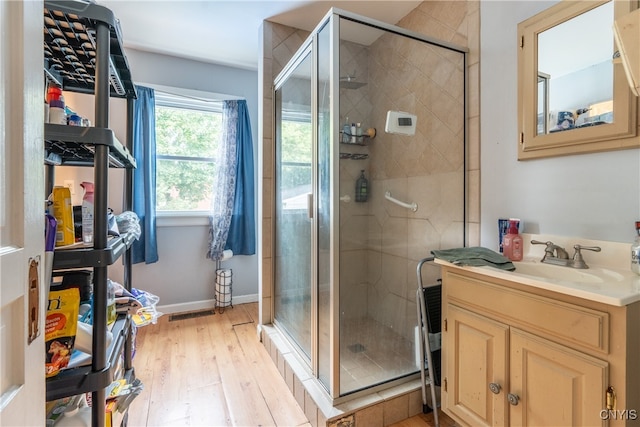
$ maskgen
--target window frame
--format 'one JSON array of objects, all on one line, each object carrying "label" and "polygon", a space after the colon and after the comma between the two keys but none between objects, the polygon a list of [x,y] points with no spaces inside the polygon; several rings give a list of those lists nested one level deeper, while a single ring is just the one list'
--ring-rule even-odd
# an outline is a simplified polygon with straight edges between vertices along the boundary
[{"label": "window frame", "polygon": [[[194,111],[202,111],[223,114],[223,100],[213,99],[206,99],[199,97],[175,94],[160,90],[155,90],[155,107],[173,108]],[[156,204],[156,224],[158,227],[179,226],[208,225],[209,210],[158,210]],[[158,154],[158,148],[156,145],[156,161],[161,160],[193,161],[211,163],[215,161],[214,157],[185,156]],[[156,177],[156,189],[158,184]]]}]

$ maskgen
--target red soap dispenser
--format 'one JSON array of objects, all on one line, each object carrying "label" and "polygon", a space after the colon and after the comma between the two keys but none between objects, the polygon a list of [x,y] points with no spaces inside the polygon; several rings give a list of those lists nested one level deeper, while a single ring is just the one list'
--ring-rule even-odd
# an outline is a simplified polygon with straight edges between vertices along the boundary
[{"label": "red soap dispenser", "polygon": [[523,240],[518,231],[518,220],[514,219],[509,219],[509,228],[508,233],[504,236],[503,243],[503,255],[508,258],[512,261],[521,261],[523,257]]}]

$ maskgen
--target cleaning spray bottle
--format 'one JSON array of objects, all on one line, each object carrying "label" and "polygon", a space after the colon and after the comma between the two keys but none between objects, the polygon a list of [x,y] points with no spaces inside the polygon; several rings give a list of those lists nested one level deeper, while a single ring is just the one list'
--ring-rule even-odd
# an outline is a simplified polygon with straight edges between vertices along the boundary
[{"label": "cleaning spray bottle", "polygon": [[90,182],[82,182],[81,185],[85,192],[82,204],[82,234],[83,244],[87,246],[93,245],[94,199],[94,184]]}]

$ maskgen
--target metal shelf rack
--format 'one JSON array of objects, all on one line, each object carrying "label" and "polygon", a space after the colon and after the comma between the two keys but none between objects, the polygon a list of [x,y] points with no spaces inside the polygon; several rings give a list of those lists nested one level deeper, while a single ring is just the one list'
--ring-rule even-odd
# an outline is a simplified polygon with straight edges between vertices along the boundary
[{"label": "metal shelf rack", "polygon": [[124,369],[128,376],[134,375],[131,357],[131,320],[125,316],[117,319],[112,331],[114,338],[110,346],[106,346],[107,320],[107,268],[120,257],[124,257],[124,286],[131,290],[131,257],[129,249],[133,241],[132,236],[124,235],[110,240],[108,234],[107,213],[109,168],[125,168],[125,197],[124,210],[132,210],[132,171],[136,165],[133,155],[115,136],[109,128],[109,98],[114,97],[127,98],[127,140],[132,138],[133,101],[137,95],[123,47],[120,25],[111,10],[95,3],[78,0],[45,0],[43,12],[44,52],[44,75],[48,81],[53,82],[64,90],[95,95],[95,127],[80,127],[50,124],[45,124],[46,176],[48,195],[53,186],[55,166],[88,166],[94,168],[94,211],[105,213],[94,217],[94,247],[54,251],[54,269],[92,267],[94,288],[92,360],[91,366],[70,369],[46,380],[46,399],[50,400],[92,391],[92,426],[99,427],[105,426],[105,407],[98,402],[105,402],[105,389],[112,380],[118,359],[124,350]]}]

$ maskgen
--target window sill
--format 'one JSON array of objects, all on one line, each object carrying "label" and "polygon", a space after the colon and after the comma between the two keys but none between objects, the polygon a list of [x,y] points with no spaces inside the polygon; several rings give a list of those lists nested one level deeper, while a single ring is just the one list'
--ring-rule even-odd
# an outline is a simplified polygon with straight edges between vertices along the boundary
[{"label": "window sill", "polygon": [[209,226],[208,213],[206,212],[158,212],[156,218],[156,227],[173,227],[196,226]]}]

